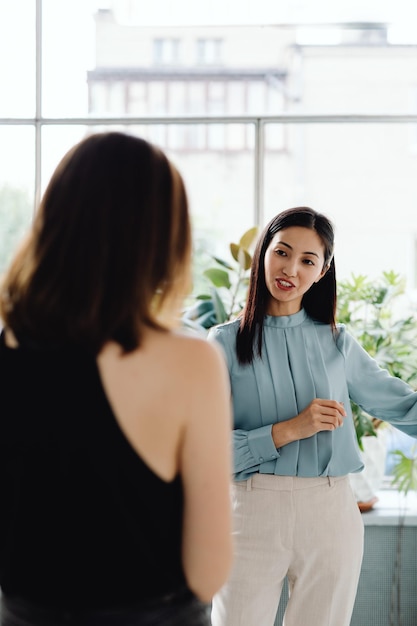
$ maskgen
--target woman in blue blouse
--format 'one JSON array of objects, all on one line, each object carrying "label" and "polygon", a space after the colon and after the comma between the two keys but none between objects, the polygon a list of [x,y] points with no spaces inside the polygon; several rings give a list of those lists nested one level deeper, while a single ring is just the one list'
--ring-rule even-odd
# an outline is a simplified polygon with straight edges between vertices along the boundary
[{"label": "woman in blue blouse", "polygon": [[350,407],[351,399],[372,415],[388,422],[412,436],[417,436],[417,394],[405,383],[383,371],[342,325],[335,323],[336,297],[335,265],[333,256],[334,234],[331,222],[324,216],[307,207],[286,210],[271,220],[262,233],[254,253],[246,307],[240,319],[215,327],[209,335],[223,347],[231,381],[234,418],[234,481],[232,487],[234,521],[235,561],[229,580],[213,598],[212,626],[273,626],[285,575],[288,579],[290,595],[285,616],[285,626],[349,626],[353,609],[363,554],[363,522],[349,483],[348,474],[363,470]]}]

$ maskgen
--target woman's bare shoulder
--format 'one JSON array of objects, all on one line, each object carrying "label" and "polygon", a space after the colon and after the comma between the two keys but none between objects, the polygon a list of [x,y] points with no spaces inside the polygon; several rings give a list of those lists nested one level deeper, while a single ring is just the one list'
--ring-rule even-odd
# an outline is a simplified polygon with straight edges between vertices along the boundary
[{"label": "woman's bare shoulder", "polygon": [[210,341],[205,336],[191,335],[180,331],[171,333],[170,340],[172,343],[172,347],[178,355],[182,354],[185,359],[190,359],[190,362],[195,364],[195,359],[201,359],[204,363],[217,365],[219,360],[223,360],[221,349],[218,345]]},{"label": "woman's bare shoulder", "polygon": [[99,363],[109,366],[128,376],[127,380],[133,380],[139,378],[144,381],[157,376],[160,381],[166,379],[168,384],[178,384],[182,378],[183,382],[200,379],[208,375],[213,376],[216,371],[224,371],[224,360],[219,346],[209,341],[205,338],[174,331],[163,332],[151,330],[144,335],[142,346],[124,356],[118,344],[108,344],[99,357]]}]

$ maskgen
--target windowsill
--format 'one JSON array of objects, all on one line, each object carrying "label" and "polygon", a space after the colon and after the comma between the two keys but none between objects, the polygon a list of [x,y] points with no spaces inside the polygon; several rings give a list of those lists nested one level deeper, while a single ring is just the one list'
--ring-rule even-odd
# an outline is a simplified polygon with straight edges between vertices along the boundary
[{"label": "windowsill", "polygon": [[413,491],[408,493],[407,497],[400,495],[398,491],[390,489],[384,489],[377,492],[378,501],[370,511],[362,514],[365,525],[374,526],[393,526],[400,525],[402,519],[405,526],[417,526],[417,492]]}]

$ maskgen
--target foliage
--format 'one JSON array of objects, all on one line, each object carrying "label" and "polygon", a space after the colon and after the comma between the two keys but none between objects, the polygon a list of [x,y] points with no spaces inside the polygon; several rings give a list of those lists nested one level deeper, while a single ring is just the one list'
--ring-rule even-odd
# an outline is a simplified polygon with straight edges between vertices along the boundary
[{"label": "foliage", "polygon": [[203,274],[207,280],[207,292],[195,296],[195,302],[184,311],[183,318],[184,326],[193,327],[199,326],[207,330],[213,326],[233,319],[241,312],[245,301],[249,279],[249,275],[252,259],[251,249],[258,235],[258,227],[252,227],[243,234],[237,243],[231,243],[229,248],[232,259],[228,261],[212,255],[216,265],[205,270]]},{"label": "foliage", "polygon": [[26,191],[11,187],[10,185],[4,185],[0,190],[0,232],[2,244],[0,251],[0,273],[4,270],[12,255],[16,246],[28,228],[32,217],[33,207]]},{"label": "foliage", "polygon": [[[412,316],[398,319],[395,315],[395,307],[399,299],[405,292],[405,281],[396,272],[384,272],[378,280],[372,281],[364,275],[354,276],[347,280],[338,283],[338,308],[337,319],[344,324],[369,354],[385,369],[392,375],[402,379],[415,388],[417,384],[417,326]],[[376,436],[376,431],[382,422],[367,414],[359,406],[351,402],[359,446],[363,449],[362,436]]]},{"label": "foliage", "polygon": [[405,294],[405,280],[396,272],[384,272],[378,280],[372,281],[364,275],[352,276],[350,280],[340,281],[338,285],[338,305],[337,318],[339,322],[345,323],[349,330],[359,341],[364,348],[378,363],[383,368],[388,370],[391,375],[401,378],[411,385],[417,385],[417,358],[415,350],[417,346],[417,325],[412,316],[399,319],[395,317],[395,308],[399,298]]},{"label": "foliage", "polygon": [[417,447],[415,444],[409,457],[402,450],[394,450],[390,453],[394,456],[396,462],[393,469],[393,475],[392,486],[396,487],[401,492],[403,492],[406,496],[409,490],[417,490]]}]

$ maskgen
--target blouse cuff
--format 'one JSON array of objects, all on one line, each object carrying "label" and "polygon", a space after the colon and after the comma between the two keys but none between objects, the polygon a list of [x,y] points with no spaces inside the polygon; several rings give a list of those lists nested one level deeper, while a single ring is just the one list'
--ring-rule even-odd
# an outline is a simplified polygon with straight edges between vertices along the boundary
[{"label": "blouse cuff", "polygon": [[256,462],[260,464],[269,461],[277,459],[280,455],[274,444],[272,437],[272,424],[248,432],[248,443],[249,449]]}]

